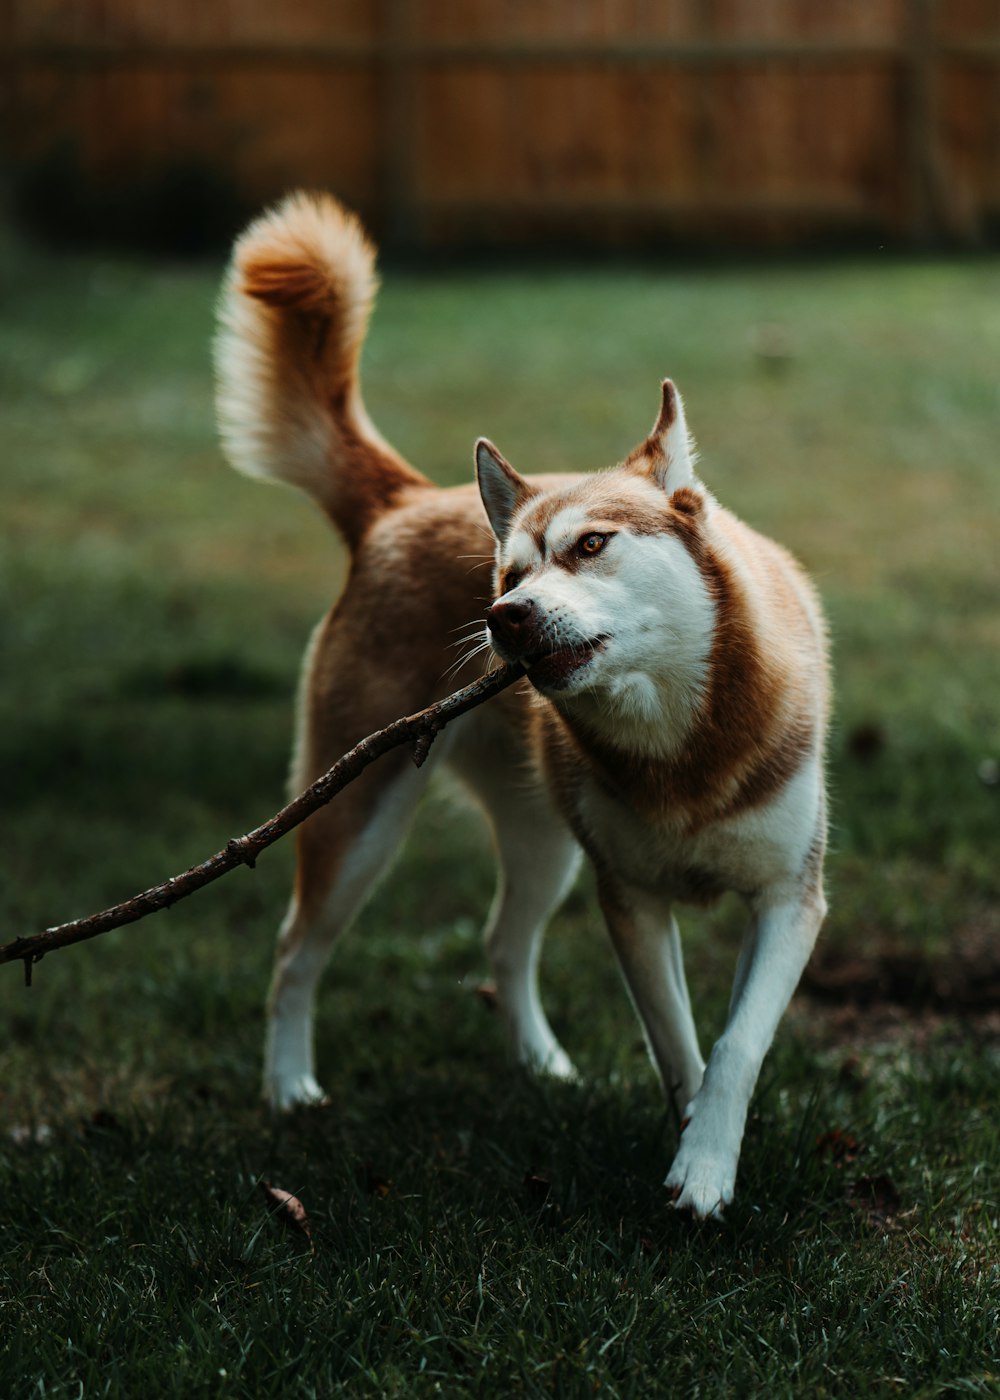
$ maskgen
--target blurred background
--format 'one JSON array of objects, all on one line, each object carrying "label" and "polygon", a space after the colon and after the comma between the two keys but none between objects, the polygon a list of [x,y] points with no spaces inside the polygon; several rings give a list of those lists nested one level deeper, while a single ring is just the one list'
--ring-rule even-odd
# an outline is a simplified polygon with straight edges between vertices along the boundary
[{"label": "blurred background", "polygon": [[11,207],[26,226],[64,240],[111,239],[176,251],[219,246],[254,209],[296,185],[331,188],[360,211],[383,241],[412,251],[541,244],[642,247],[829,244],[977,245],[995,236],[1000,208],[1000,6],[993,0],[453,0],[69,0],[6,0],[4,25],[2,150]]}]

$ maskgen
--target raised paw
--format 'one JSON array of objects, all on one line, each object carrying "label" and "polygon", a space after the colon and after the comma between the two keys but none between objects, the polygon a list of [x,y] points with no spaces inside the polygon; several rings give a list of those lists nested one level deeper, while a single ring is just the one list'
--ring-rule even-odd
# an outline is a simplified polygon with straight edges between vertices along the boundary
[{"label": "raised paw", "polygon": [[561,1047],[555,1046],[543,1059],[535,1064],[536,1072],[567,1082],[575,1082],[579,1081],[579,1075],[574,1065]]},{"label": "raised paw", "polygon": [[731,1203],[733,1196],[731,1187],[727,1191],[718,1178],[706,1180],[687,1179],[679,1183],[672,1183],[673,1172],[666,1183],[673,1198],[674,1209],[689,1214],[698,1221],[711,1220],[722,1221],[725,1206]]},{"label": "raised paw", "polygon": [[682,1138],[681,1145],[666,1179],[665,1184],[673,1199],[675,1210],[688,1213],[698,1220],[722,1220],[725,1207],[733,1201],[735,1182],[735,1163],[717,1154],[700,1153]]},{"label": "raised paw", "polygon": [[265,1084],[264,1096],[271,1108],[280,1112],[287,1112],[299,1107],[327,1107],[330,1103],[330,1099],[312,1075],[303,1074],[294,1076],[269,1077]]},{"label": "raised paw", "polygon": [[517,1050],[517,1060],[530,1072],[569,1082],[579,1082],[578,1072],[566,1053],[556,1041],[549,1043],[530,1045],[522,1043]]}]

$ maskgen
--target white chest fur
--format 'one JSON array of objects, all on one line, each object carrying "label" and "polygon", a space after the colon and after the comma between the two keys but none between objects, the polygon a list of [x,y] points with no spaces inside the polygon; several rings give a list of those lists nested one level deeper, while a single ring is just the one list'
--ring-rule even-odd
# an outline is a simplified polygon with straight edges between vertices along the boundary
[{"label": "white chest fur", "polygon": [[690,831],[684,817],[652,820],[640,814],[591,775],[582,776],[576,798],[575,824],[580,838],[601,867],[606,868],[621,882],[667,899],[699,900],[731,889],[749,898],[762,888],[798,877],[814,841],[822,784],[818,761],[808,762],[769,803]]}]

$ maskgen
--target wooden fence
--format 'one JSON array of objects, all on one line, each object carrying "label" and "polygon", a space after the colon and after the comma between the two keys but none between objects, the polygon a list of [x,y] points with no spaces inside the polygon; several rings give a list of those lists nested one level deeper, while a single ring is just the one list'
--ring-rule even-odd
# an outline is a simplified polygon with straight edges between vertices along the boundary
[{"label": "wooden fence", "polygon": [[66,216],[83,201],[92,223],[119,218],[133,199],[160,208],[224,190],[243,211],[298,185],[330,188],[361,209],[382,236],[408,246],[571,240],[606,243],[645,241],[788,242],[836,235],[902,241],[974,242],[990,236],[1000,211],[1000,0],[279,0],[8,0],[0,77],[6,108],[0,140],[12,183]]}]

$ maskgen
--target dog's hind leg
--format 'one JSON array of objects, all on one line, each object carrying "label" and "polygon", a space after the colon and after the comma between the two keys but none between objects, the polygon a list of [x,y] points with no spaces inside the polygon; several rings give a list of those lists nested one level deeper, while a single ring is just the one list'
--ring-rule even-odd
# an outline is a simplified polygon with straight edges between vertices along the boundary
[{"label": "dog's hind leg", "polygon": [[426,785],[428,764],[418,772],[405,757],[389,756],[364,773],[329,805],[312,816],[299,830],[296,886],[279,937],[269,1002],[264,1077],[264,1096],[277,1109],[322,1102],[325,1097],[315,1075],[313,1036],[314,1008],[318,982],[335,940],[348,927],[401,844],[414,809]]},{"label": "dog's hind leg", "polygon": [[558,1041],[545,1015],[538,989],[538,965],[543,937],[549,918],[568,893],[579,868],[580,850],[568,831],[554,814],[515,810],[496,804],[486,810],[493,828],[498,858],[497,888],[485,929],[485,943],[497,986],[498,1002],[506,1019],[514,1056],[525,1066],[562,1078],[575,1078],[573,1065]]},{"label": "dog's hind leg", "polygon": [[496,983],[498,1004],[505,1018],[514,1057],[527,1067],[563,1078],[575,1078],[574,1068],[547,1020],[538,991],[538,964],[543,936],[549,919],[569,891],[579,867],[581,853],[572,835],[553,807],[544,788],[518,773],[516,762],[499,764],[462,760],[461,777],[483,809],[492,829],[498,862],[497,887],[483,936]]}]

